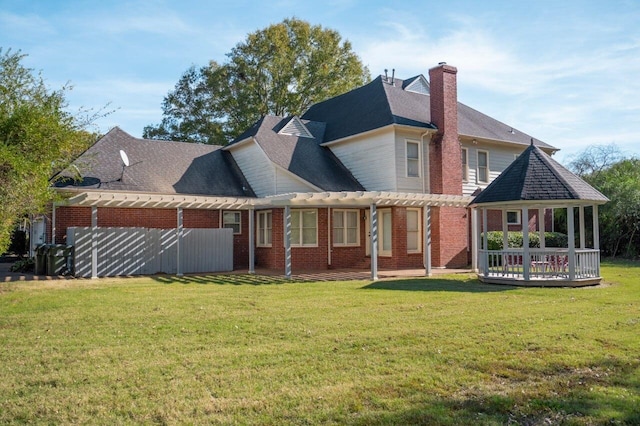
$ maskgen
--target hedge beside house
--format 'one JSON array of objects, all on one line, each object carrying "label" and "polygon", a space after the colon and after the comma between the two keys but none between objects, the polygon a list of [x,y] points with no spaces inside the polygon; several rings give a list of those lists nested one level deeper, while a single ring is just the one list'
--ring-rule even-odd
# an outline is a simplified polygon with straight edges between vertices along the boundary
[{"label": "hedge beside house", "polygon": [[[566,248],[568,245],[568,239],[566,234],[555,232],[545,232],[545,246],[549,248],[557,248],[555,247]],[[488,231],[488,250],[503,250],[503,231]],[[520,231],[510,231],[508,234],[508,248],[523,248],[523,233]],[[540,248],[540,237],[538,232],[529,232],[529,248]],[[484,237],[485,233],[483,233],[481,239],[481,248],[483,245]]]}]

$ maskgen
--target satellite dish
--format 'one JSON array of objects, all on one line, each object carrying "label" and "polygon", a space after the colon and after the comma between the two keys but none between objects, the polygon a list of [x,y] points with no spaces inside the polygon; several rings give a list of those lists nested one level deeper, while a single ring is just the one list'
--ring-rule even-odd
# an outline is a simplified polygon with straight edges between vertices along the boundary
[{"label": "satellite dish", "polygon": [[120,156],[125,167],[128,167],[130,164],[129,159],[127,155],[124,150],[119,150]]}]

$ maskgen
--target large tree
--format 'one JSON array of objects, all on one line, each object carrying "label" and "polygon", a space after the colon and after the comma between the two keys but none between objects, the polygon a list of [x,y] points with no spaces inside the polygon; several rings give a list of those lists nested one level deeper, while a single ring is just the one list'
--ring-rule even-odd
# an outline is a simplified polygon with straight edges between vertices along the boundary
[{"label": "large tree", "polygon": [[50,186],[50,179],[54,172],[64,167],[71,158],[90,143],[95,138],[84,130],[87,120],[68,112],[65,97],[66,87],[52,91],[47,88],[41,75],[34,72],[23,65],[24,54],[0,49],[0,253],[4,252],[8,246],[11,233],[17,220],[26,214],[42,212],[53,196]]},{"label": "large tree", "polygon": [[245,130],[263,115],[272,114],[281,116],[300,115],[312,104],[340,94],[366,83],[370,77],[368,70],[353,51],[348,41],[343,41],[336,31],[293,18],[249,34],[245,41],[236,45],[228,55],[228,62],[224,64],[212,62],[201,68],[190,67],[182,76],[173,90],[165,98],[162,105],[163,117],[161,124],[144,127],[145,138],[177,140],[206,143],[224,144]]},{"label": "large tree", "polygon": [[601,228],[601,246],[604,254],[611,256],[622,255],[628,257],[634,257],[640,255],[640,158],[626,158],[622,152],[614,145],[589,147],[570,163],[570,168],[611,200],[599,209],[599,216]]}]

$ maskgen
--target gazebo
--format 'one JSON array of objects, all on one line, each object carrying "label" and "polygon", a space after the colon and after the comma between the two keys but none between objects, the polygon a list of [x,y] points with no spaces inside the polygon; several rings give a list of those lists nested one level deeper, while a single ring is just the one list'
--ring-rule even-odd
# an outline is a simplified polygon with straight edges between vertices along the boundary
[{"label": "gazebo", "polygon": [[[533,139],[531,145],[497,178],[485,189],[476,196],[469,206],[472,210],[472,265],[480,280],[488,283],[533,286],[582,286],[598,284],[601,280],[598,220],[598,206],[609,201],[605,196],[565,168],[533,144]],[[545,212],[549,209],[567,209],[567,247],[547,247],[545,239]],[[501,212],[502,250],[489,250],[487,234],[491,220],[499,213],[495,210]],[[519,216],[522,227],[523,243],[522,248],[510,248],[508,244],[509,214],[514,218]],[[540,241],[539,248],[530,248],[530,226],[537,224]],[[587,246],[586,230],[589,226],[593,228],[591,247]],[[577,246],[574,213],[577,208],[579,237]],[[591,209],[592,224],[585,223],[585,209]]]}]

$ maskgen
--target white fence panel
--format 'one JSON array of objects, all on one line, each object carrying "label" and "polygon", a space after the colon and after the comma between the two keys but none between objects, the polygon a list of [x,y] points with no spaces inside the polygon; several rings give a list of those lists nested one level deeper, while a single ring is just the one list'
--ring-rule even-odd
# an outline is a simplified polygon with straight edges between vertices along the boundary
[{"label": "white fence panel", "polygon": [[[117,228],[97,228],[96,236],[98,249],[98,276],[136,275],[162,273],[173,274],[177,273],[177,229]],[[221,229],[183,229],[183,236],[181,244],[181,264],[183,273],[195,273],[229,271],[233,270],[233,230],[228,228]],[[74,268],[76,277],[91,277],[91,227],[70,227],[67,231],[67,243],[75,247]]]},{"label": "white fence panel", "polygon": [[233,268],[233,231],[230,227],[220,229],[188,229],[184,231],[182,243],[182,265],[184,273],[193,273],[217,271],[231,271]]}]

